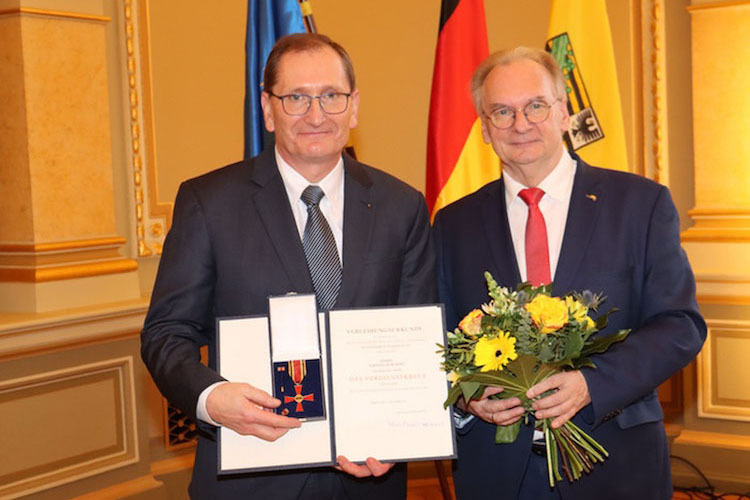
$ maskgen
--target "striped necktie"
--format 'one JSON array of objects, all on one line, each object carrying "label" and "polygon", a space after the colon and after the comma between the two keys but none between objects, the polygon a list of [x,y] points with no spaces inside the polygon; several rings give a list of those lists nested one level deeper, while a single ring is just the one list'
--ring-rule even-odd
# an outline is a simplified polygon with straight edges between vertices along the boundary
[{"label": "striped necktie", "polygon": [[335,240],[332,231],[320,209],[319,204],[325,194],[319,186],[311,185],[302,192],[301,199],[307,206],[308,219],[303,234],[303,247],[320,310],[329,310],[334,306],[340,289],[342,275],[342,271]]}]

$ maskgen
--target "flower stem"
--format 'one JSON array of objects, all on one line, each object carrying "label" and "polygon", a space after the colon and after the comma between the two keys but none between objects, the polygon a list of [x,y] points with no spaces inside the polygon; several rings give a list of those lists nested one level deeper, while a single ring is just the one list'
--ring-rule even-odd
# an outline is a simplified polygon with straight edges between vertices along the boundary
[{"label": "flower stem", "polygon": [[548,477],[550,488],[554,487],[553,469],[551,449],[551,435],[547,418],[543,422],[545,443],[546,447],[546,457],[548,472]]}]

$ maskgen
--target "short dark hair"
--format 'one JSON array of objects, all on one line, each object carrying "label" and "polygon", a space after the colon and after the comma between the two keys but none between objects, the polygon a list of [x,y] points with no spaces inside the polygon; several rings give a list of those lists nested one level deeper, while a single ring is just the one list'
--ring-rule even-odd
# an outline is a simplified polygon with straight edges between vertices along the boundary
[{"label": "short dark hair", "polygon": [[339,55],[348,81],[350,85],[350,91],[355,90],[355,77],[353,65],[350,57],[343,47],[329,38],[328,36],[320,34],[300,33],[296,33],[280,38],[275,44],[270,53],[265,66],[263,86],[265,91],[271,91],[278,78],[278,70],[281,58],[285,54],[289,53],[311,51],[323,49],[327,47],[332,49]]},{"label": "short dark hair", "polygon": [[565,78],[555,58],[547,52],[540,49],[520,46],[514,48],[495,52],[485,59],[475,70],[471,80],[471,89],[474,102],[477,113],[481,115],[483,111],[481,90],[488,75],[495,67],[506,65],[519,60],[531,60],[541,65],[552,79],[557,97],[566,103],[567,97]]}]

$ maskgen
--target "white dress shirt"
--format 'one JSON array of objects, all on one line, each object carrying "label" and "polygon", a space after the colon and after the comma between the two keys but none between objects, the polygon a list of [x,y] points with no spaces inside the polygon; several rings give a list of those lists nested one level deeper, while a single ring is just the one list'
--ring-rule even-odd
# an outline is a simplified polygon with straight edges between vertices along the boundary
[{"label": "white dress shirt", "polygon": [[[545,220],[547,235],[550,264],[550,275],[553,280],[558,262],[564,234],[576,168],[576,163],[566,150],[564,151],[557,165],[540,183],[537,187],[543,190],[545,194],[539,202],[539,207]],[[525,231],[528,214],[528,205],[517,195],[521,190],[528,187],[518,181],[504,170],[503,175],[505,190],[506,209],[517,262],[522,281],[526,281],[527,277],[525,249]],[[461,429],[473,419],[474,415],[467,415],[463,416],[456,414],[455,421],[456,427]],[[544,437],[540,431],[534,430],[534,441]]]},{"label": "white dress shirt", "polygon": [[[316,184],[322,189],[325,195],[321,200],[319,206],[332,231],[335,240],[340,261],[343,265],[342,251],[343,233],[344,176],[343,161],[341,157],[337,164],[326,177]],[[307,219],[307,206],[301,199],[302,193],[311,183],[290,165],[284,161],[280,154],[276,150],[276,161],[288,196],[300,237],[302,239]]]},{"label": "white dress shirt", "polygon": [[[546,225],[550,265],[550,277],[554,279],[563,239],[576,167],[576,163],[568,153],[564,151],[558,164],[541,182],[537,187],[543,190],[545,194],[539,202],[539,207],[543,215]],[[528,206],[517,194],[526,187],[506,172],[503,172],[507,214],[516,257],[522,281],[526,281],[527,277],[525,247],[525,231],[528,214]]]},{"label": "white dress shirt", "polygon": [[[327,176],[316,184],[322,189],[325,195],[321,200],[319,206],[332,231],[335,240],[340,261],[343,266],[343,219],[344,197],[344,177],[343,158],[340,158],[337,164]],[[302,240],[307,219],[307,206],[301,199],[301,194],[311,183],[283,159],[276,148],[275,157],[294,217],[300,239]],[[211,385],[202,391],[198,399],[196,411],[198,419],[215,426],[221,426],[210,417],[207,410],[206,403],[209,394],[217,386],[227,382],[221,381]]]}]

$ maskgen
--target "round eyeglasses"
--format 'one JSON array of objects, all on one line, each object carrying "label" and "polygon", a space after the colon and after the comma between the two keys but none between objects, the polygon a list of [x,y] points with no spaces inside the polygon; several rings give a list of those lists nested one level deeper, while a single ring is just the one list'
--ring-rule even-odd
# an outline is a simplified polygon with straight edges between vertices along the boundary
[{"label": "round eyeglasses", "polygon": [[549,117],[552,104],[560,100],[559,98],[554,100],[551,105],[541,100],[534,100],[528,103],[522,110],[518,110],[514,108],[507,106],[500,107],[495,109],[490,113],[486,115],[494,126],[499,129],[506,129],[512,126],[515,121],[517,112],[522,111],[527,121],[534,124],[543,122]]},{"label": "round eyeglasses", "polygon": [[283,110],[289,115],[297,116],[306,114],[310,108],[313,100],[318,99],[321,110],[327,114],[338,114],[342,113],[348,108],[348,104],[351,93],[329,92],[315,96],[295,93],[283,95],[277,95],[271,92],[267,92],[270,96],[278,98],[281,102]]}]

